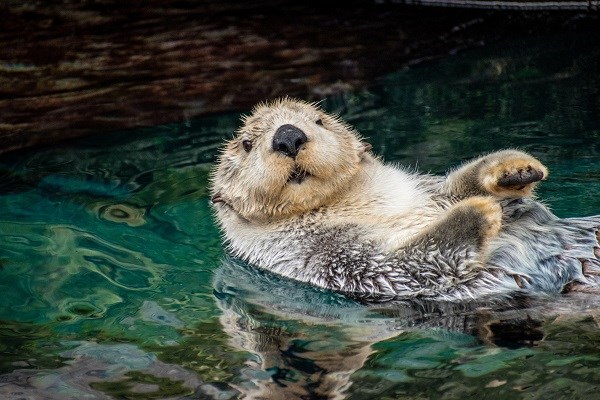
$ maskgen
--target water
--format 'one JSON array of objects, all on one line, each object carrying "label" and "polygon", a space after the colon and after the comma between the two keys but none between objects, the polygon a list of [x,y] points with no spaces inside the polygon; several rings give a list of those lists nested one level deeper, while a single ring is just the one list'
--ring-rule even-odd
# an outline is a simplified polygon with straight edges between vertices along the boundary
[{"label": "water", "polygon": [[[487,309],[473,304],[401,304],[368,308],[337,295],[266,275],[227,257],[209,209],[207,190],[208,174],[220,144],[238,127],[239,114],[205,117],[185,123],[130,131],[2,157],[0,166],[0,399],[202,398],[318,398],[381,399],[472,398],[501,399],[600,398],[600,301],[594,296],[580,294]],[[383,77],[367,90],[327,99],[322,105],[355,125],[385,159],[417,167],[420,171],[440,173],[478,153],[516,146],[539,157],[552,172],[538,193],[561,217],[600,214],[600,50],[591,37],[563,36],[526,41],[498,43],[424,66]]]}]

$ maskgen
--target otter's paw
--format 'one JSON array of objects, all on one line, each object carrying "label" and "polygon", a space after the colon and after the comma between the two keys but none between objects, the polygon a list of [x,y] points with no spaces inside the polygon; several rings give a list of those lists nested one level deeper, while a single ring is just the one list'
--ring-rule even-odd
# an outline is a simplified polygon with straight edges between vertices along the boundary
[{"label": "otter's paw", "polygon": [[483,217],[484,224],[483,225],[483,236],[484,242],[491,238],[496,237],[501,228],[502,220],[502,208],[498,202],[494,198],[488,197],[477,196],[466,199],[459,203],[459,206],[474,209],[477,213]]},{"label": "otter's paw", "polygon": [[493,159],[482,168],[480,175],[481,182],[486,191],[493,195],[501,197],[520,197],[529,196],[538,181],[545,179],[548,175],[548,170],[540,161],[525,153],[515,151],[505,152],[499,153],[497,159]]},{"label": "otter's paw", "polygon": [[429,228],[423,235],[426,239],[427,247],[431,242],[444,244],[450,248],[457,248],[468,246],[483,257],[488,243],[492,239],[497,236],[501,228],[503,212],[497,198],[489,196],[474,196],[461,201],[452,206],[441,220]]}]

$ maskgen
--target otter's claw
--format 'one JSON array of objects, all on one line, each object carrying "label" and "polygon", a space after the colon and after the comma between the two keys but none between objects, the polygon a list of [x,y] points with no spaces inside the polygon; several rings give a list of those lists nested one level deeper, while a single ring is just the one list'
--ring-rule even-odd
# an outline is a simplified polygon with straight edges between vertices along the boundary
[{"label": "otter's claw", "polygon": [[526,169],[522,169],[505,173],[503,177],[499,178],[497,184],[501,187],[507,187],[522,186],[542,180],[544,177],[544,172],[541,170],[535,169],[530,166]]}]

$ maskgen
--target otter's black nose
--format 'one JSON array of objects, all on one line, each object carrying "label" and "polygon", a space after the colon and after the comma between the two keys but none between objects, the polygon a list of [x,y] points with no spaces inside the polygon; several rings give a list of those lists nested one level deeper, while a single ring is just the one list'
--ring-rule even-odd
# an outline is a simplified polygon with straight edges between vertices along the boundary
[{"label": "otter's black nose", "polygon": [[294,126],[289,124],[285,124],[278,128],[273,138],[272,145],[273,150],[281,152],[286,155],[293,158],[297,155],[299,148],[308,141],[307,137],[303,131]]}]

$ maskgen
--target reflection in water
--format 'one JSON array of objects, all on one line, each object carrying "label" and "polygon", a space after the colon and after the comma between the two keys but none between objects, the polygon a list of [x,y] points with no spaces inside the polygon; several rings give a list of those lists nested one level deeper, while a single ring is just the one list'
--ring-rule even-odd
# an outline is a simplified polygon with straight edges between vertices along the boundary
[{"label": "reflection in water", "polygon": [[[466,398],[509,399],[600,398],[600,299],[583,293],[551,298],[504,299],[483,304],[404,303],[368,305],[269,275],[224,257],[220,234],[212,220],[206,189],[210,167],[220,145],[238,127],[239,115],[229,114],[77,142],[61,147],[1,156],[0,168],[0,399],[235,398],[462,399]],[[385,159],[439,173],[469,157],[501,148],[518,147],[532,153],[550,167],[550,178],[541,185],[539,195],[562,217],[597,214],[600,210],[600,110],[598,101],[600,53],[594,39],[564,36],[537,42],[505,43],[383,78],[367,92],[326,99],[324,105],[353,123]]]},{"label": "reflection in water", "polygon": [[[472,364],[489,357],[487,373],[509,366],[511,361],[534,355],[532,348],[538,347],[545,336],[543,325],[564,313],[575,320],[600,313],[600,299],[589,297],[579,303],[574,299],[549,302],[549,299],[520,298],[464,304],[431,302],[411,302],[372,306],[355,303],[341,296],[274,277],[230,259],[225,259],[215,278],[215,295],[222,314],[219,319],[233,348],[252,354],[235,385],[245,399],[345,399],[353,382],[370,376],[365,364],[370,359],[384,360],[397,373],[406,370],[399,382],[411,382],[411,370],[443,368],[447,378],[460,370],[466,356]],[[421,337],[432,350],[421,349],[422,353],[431,356],[438,353],[433,360],[422,360],[418,355],[418,339],[412,349],[396,358],[378,354],[378,347],[390,339],[404,337]],[[508,349],[497,360],[485,347]]]}]

